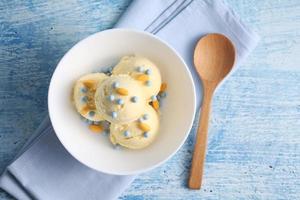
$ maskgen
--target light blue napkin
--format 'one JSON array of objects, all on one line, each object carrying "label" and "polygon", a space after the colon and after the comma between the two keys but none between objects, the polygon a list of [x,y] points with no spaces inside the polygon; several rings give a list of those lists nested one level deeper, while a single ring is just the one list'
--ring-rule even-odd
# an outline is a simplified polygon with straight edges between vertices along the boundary
[{"label": "light blue napkin", "polygon": [[[117,198],[121,193],[133,180],[135,176],[115,176],[101,173],[88,168],[77,161],[67,152],[57,139],[50,122],[48,116],[37,130],[18,156],[7,168],[0,178],[0,187],[18,199],[24,200],[31,199],[42,199],[46,200],[61,199],[67,200],[86,199],[90,200],[99,199],[109,200]],[[149,1],[135,0],[130,6],[120,19],[116,26],[120,28],[124,27],[148,31],[156,35],[166,41],[178,51],[184,59],[191,70],[196,84],[198,93],[197,97],[199,103],[201,92],[201,86],[192,65],[193,50],[196,42],[200,37],[207,33],[216,32],[227,35],[234,43],[237,51],[237,65],[246,57],[256,45],[258,41],[258,36],[244,25],[236,15],[220,0],[213,1],[189,0],[153,0]]]}]

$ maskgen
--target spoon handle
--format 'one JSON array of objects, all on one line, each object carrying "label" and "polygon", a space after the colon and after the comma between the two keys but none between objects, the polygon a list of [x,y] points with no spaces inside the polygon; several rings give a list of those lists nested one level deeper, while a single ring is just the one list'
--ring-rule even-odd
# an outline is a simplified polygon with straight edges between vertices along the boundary
[{"label": "spoon handle", "polygon": [[202,106],[201,111],[199,126],[197,132],[196,143],[195,143],[193,156],[192,163],[189,180],[188,185],[190,189],[200,189],[201,187],[203,173],[205,156],[207,141],[208,126],[209,120],[210,110],[210,106],[213,93],[213,87],[207,87],[205,88],[204,89],[204,94]]}]

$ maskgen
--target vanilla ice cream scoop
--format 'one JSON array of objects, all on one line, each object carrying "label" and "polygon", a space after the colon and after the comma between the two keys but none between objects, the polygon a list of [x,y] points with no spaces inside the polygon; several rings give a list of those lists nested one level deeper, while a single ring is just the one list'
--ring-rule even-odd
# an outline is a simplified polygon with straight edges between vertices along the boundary
[{"label": "vanilla ice cream scoop", "polygon": [[147,103],[142,88],[133,78],[128,75],[121,75],[115,76],[113,75],[101,83],[98,87],[96,91],[95,97],[95,101],[96,107],[98,112],[101,113],[105,120],[114,123],[122,124],[131,122],[137,119],[144,111],[145,107]]},{"label": "vanilla ice cream scoop", "polygon": [[118,144],[125,147],[132,149],[141,149],[146,147],[153,142],[156,137],[158,133],[159,125],[159,118],[157,113],[151,106],[147,105],[144,109],[142,115],[136,120],[130,123],[126,124],[111,124],[110,131],[110,139],[113,144]]},{"label": "vanilla ice cream scoop", "polygon": [[120,61],[114,68],[112,72],[115,75],[123,74],[127,74],[139,82],[143,89],[143,91],[147,100],[150,100],[151,96],[158,94],[161,84],[161,77],[160,72],[156,65],[148,59],[144,57],[138,56],[124,56]]},{"label": "vanilla ice cream scoop", "polygon": [[103,120],[103,119],[102,115],[98,112],[97,112],[94,99],[96,89],[99,83],[100,84],[109,77],[102,73],[92,73],[83,76],[76,82],[74,87],[73,90],[73,94],[72,96],[73,102],[77,111],[85,118],[92,121],[99,121]]}]

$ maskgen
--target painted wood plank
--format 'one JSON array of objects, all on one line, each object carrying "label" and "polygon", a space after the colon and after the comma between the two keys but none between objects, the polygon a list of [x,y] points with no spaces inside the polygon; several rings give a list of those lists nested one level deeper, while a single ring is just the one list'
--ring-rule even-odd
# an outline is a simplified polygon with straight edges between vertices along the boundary
[{"label": "painted wood plank", "polygon": [[[300,2],[296,0],[268,0],[264,1],[254,0],[227,0],[228,4],[237,12],[246,23],[254,27],[262,38],[259,45],[247,60],[217,92],[213,104],[213,110],[209,135],[208,150],[203,189],[199,191],[191,191],[186,188],[194,135],[192,133],[183,147],[173,158],[161,167],[139,176],[120,198],[124,200],[141,199],[300,199],[300,55]],[[44,1],[40,0],[30,1],[0,1],[0,145],[0,170],[3,170],[41,121],[47,110],[47,90],[51,75],[58,61],[71,46],[81,39],[92,33],[111,27],[130,2],[129,0],[90,0]],[[13,199],[2,191],[0,195],[0,199]]]}]

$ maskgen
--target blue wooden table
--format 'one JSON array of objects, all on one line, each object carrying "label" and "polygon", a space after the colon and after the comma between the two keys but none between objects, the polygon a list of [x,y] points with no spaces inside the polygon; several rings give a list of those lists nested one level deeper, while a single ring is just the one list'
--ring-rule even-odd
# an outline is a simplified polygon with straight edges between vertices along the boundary
[{"label": "blue wooden table", "polygon": [[[300,199],[300,4],[299,0],[271,0],[267,1],[255,0],[227,0],[228,4],[238,13],[245,22],[255,28],[262,38],[259,45],[247,60],[217,92],[214,100],[209,137],[203,189],[199,191],[192,191],[185,188],[190,165],[193,139],[192,133],[184,146],[173,158],[161,167],[139,176],[119,199]],[[1,0],[0,5],[0,170],[2,171],[30,136],[47,112],[47,91],[51,75],[57,63],[67,50],[84,37],[112,26],[129,4],[130,0],[95,1],[73,0],[64,1],[60,0],[11,1]],[[2,191],[0,195],[1,199],[13,199]]]}]

